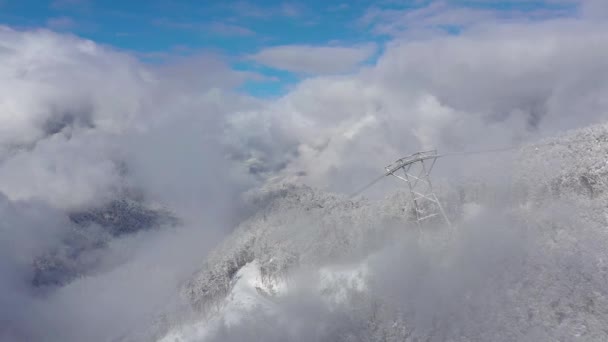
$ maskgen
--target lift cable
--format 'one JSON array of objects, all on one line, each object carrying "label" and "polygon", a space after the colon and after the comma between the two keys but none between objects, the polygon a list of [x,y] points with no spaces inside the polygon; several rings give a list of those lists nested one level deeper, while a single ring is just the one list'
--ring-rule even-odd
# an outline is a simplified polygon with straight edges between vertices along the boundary
[{"label": "lift cable", "polygon": [[[507,147],[488,149],[457,152],[449,152],[442,154],[438,154],[434,157],[439,158],[453,156],[473,155],[477,154],[496,153],[505,152],[520,149],[524,147],[529,147],[538,149],[540,147],[559,145],[555,142],[550,142],[548,143],[543,143],[523,145],[516,145]],[[353,198],[359,195],[363,192],[369,188],[374,185],[385,177],[394,173],[389,170],[370,182],[358,190],[352,193],[348,198]],[[596,138],[592,138],[590,139],[584,139],[572,140],[564,142],[566,145],[574,143],[587,142],[593,140],[599,142],[601,141]],[[607,140],[602,142],[608,142]],[[403,159],[401,159],[396,162],[398,162]]]}]

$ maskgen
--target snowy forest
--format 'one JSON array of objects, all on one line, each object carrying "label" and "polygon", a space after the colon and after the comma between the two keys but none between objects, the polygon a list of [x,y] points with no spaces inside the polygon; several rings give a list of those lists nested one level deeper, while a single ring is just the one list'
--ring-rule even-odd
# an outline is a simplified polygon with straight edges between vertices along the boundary
[{"label": "snowy forest", "polygon": [[392,196],[378,200],[356,199],[289,184],[274,185],[251,194],[249,199],[257,209],[205,262],[205,266],[183,285],[182,295],[192,307],[194,323],[165,337],[162,341],[186,341],[207,338],[212,341],[237,341],[249,338],[270,341],[532,341],[575,340],[600,341],[608,337],[607,248],[608,190],[608,125],[597,125],[516,149],[502,166],[515,170],[510,184],[463,184],[450,188],[443,187],[439,198],[448,206],[454,228],[439,221],[417,227],[411,208],[412,203],[405,187]]}]

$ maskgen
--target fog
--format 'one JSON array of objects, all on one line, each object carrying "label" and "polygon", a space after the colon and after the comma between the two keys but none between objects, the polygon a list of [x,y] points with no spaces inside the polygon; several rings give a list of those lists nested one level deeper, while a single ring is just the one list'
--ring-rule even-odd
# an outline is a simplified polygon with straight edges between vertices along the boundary
[{"label": "fog", "polygon": [[[253,183],[237,173],[229,175],[229,165],[220,148],[222,117],[242,107],[255,108],[257,101],[224,90],[244,77],[231,71],[213,55],[176,60],[170,67],[151,67],[138,62],[133,56],[77,38],[46,31],[15,31],[6,27],[1,29],[2,98],[0,108],[3,129],[0,180],[3,197],[2,247],[3,261],[0,290],[3,299],[0,335],[9,340],[54,340],[61,341],[102,340],[118,337],[156,319],[154,314],[174,301],[179,283],[192,273],[211,247],[231,228],[237,218],[235,195]],[[147,231],[107,241],[107,234],[91,239],[108,246],[85,257],[93,258],[96,268],[60,288],[46,290],[33,287],[34,259],[67,244],[76,230],[94,235],[95,229],[78,227],[68,219],[68,213],[100,207],[113,198],[140,197],[148,207],[168,209],[181,220],[177,227]],[[211,82],[204,79],[216,73],[224,77]],[[80,246],[70,246],[71,250],[79,250]]]},{"label": "fog", "polygon": [[[575,16],[537,20],[491,18],[466,27],[459,35],[436,32],[408,34],[393,32],[377,61],[349,73],[308,76],[278,99],[257,99],[234,90],[244,82],[261,76],[231,69],[226,56],[205,53],[172,58],[156,65],[143,62],[133,54],[67,34],[47,30],[0,27],[0,230],[0,339],[11,341],[107,341],[126,337],[153,324],[161,312],[183,305],[178,289],[201,265],[210,251],[256,208],[244,202],[242,193],[276,181],[301,183],[347,195],[383,172],[383,167],[401,156],[430,147],[449,152],[518,145],[605,120],[608,109],[608,32],[599,1],[585,2]],[[442,249],[421,249],[408,234],[370,256],[371,291],[392,299],[387,315],[410,314],[418,333],[426,329],[442,336],[456,336],[455,329],[481,321],[479,334],[500,330],[502,315],[519,315],[518,308],[509,306],[508,285],[519,282],[522,272],[530,276],[530,253],[537,253],[535,242],[546,235],[529,231],[503,211],[483,215],[459,231],[452,246]],[[349,305],[330,311],[318,296],[302,290],[284,299],[284,324],[271,335],[274,325],[257,319],[222,333],[219,340],[240,340],[254,331],[260,340],[329,341],[346,332],[356,341],[369,332],[356,330],[370,317],[357,315]],[[124,197],[145,207],[170,212],[176,222],[112,237],[95,223],[82,227],[69,218],[72,213],[95,210]],[[64,249],[75,232],[91,232],[96,248],[84,255],[93,267],[58,285],[38,287],[33,284],[35,260],[51,251]],[[509,157],[495,157],[505,163],[499,165],[486,158],[471,159],[447,158],[437,165],[437,176],[449,183],[475,177],[491,177],[498,187],[515,171]],[[548,272],[559,278],[561,264],[551,264],[550,258],[585,266],[594,258],[587,255],[573,256],[559,246],[555,252],[540,251],[535,265],[548,266]],[[378,199],[395,187],[386,181],[366,195]],[[306,335],[321,321],[332,322],[316,335]],[[584,245],[603,240],[587,235]],[[497,317],[485,317],[476,311],[497,313]],[[438,16],[455,10],[447,5]],[[540,283],[552,277],[530,278]],[[584,219],[579,226],[593,229]],[[498,167],[505,177],[494,177]]]},{"label": "fog", "polygon": [[[300,267],[287,276],[288,290],[273,298],[271,308],[264,304],[245,311],[241,320],[220,323],[218,328],[208,323],[209,337],[200,340],[223,341],[239,341],[245,339],[256,341],[394,341],[425,339],[430,341],[463,340],[520,341],[547,341],[577,339],[588,341],[602,340],[605,336],[606,313],[603,308],[608,298],[605,283],[606,271],[598,261],[606,257],[602,247],[608,240],[606,234],[596,227],[582,227],[583,222],[576,219],[571,205],[553,203],[533,217],[522,217],[499,208],[484,207],[458,222],[457,230],[437,229],[427,225],[423,231],[403,225],[392,233],[381,247],[362,259],[340,260],[340,264],[330,261],[320,269],[347,270],[347,277],[328,281],[316,268]],[[197,341],[196,337],[185,335],[184,341]],[[538,226],[527,221],[545,222]],[[329,239],[328,244],[341,242]]]}]

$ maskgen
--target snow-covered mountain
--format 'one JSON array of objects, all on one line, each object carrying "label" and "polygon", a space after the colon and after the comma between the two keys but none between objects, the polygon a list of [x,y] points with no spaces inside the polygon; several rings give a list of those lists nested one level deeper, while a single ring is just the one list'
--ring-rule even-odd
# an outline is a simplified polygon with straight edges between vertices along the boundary
[{"label": "snow-covered mountain", "polygon": [[509,184],[457,185],[442,188],[441,198],[448,206],[455,224],[452,229],[437,223],[418,229],[412,222],[408,196],[401,191],[383,200],[351,199],[301,186],[286,184],[268,186],[249,194],[249,200],[258,210],[246,220],[204,261],[202,267],[181,288],[181,295],[189,304],[188,314],[166,316],[154,327],[157,341],[498,341],[608,341],[608,155],[608,125],[598,125],[525,146],[503,161],[511,174]]}]

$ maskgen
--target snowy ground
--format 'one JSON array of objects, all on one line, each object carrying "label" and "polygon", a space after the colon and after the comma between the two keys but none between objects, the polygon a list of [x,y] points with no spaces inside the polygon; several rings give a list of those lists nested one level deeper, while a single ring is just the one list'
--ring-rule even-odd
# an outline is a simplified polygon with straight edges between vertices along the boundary
[{"label": "snowy ground", "polygon": [[[264,281],[257,261],[253,261],[242,267],[234,277],[234,283],[230,292],[220,304],[218,309],[211,318],[201,320],[197,322],[177,327],[172,330],[157,342],[190,342],[203,341],[216,335],[220,329],[227,329],[242,322],[249,315],[262,313],[271,317],[276,317],[281,314],[281,309],[277,302],[282,297],[289,295],[290,288],[289,281],[273,279]],[[313,286],[315,292],[319,294],[323,293],[327,294],[330,289],[338,289],[325,298],[329,306],[336,303],[344,303],[347,299],[347,289],[355,288],[360,291],[365,291],[365,275],[366,271],[365,264],[361,265],[344,265],[337,267],[327,267],[319,269],[314,275],[308,274],[307,276],[315,279]],[[342,287],[336,285],[342,283],[349,285]]]}]

